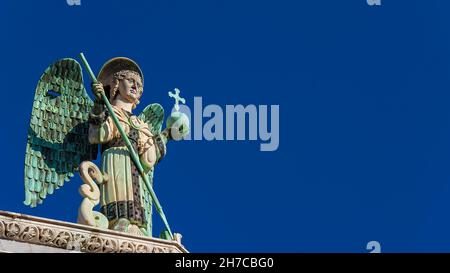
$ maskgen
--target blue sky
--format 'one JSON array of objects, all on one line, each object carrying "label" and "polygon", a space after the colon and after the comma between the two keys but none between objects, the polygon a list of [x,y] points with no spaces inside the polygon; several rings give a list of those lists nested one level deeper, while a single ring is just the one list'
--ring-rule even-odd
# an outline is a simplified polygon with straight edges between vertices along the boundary
[{"label": "blue sky", "polygon": [[[25,145],[35,87],[42,72],[52,62],[65,57],[77,58],[79,52],[85,53],[94,71],[98,71],[105,61],[115,56],[128,56],[140,64],[145,76],[144,94],[136,113],[152,102],[161,103],[168,112],[173,103],[166,93],[178,87],[191,107],[195,96],[202,96],[203,104],[232,105],[280,105],[279,149],[273,152],[260,152],[260,141],[189,141],[169,143],[167,156],[156,169],[155,189],[173,230],[182,233],[185,246],[192,252],[367,252],[366,245],[371,240],[379,241],[383,252],[450,252],[450,106],[450,2],[442,0],[382,0],[382,6],[368,6],[365,0],[239,1],[153,1],[121,1],[81,0],[81,6],[68,6],[65,0],[43,1],[10,1],[0,3],[0,47],[3,54],[0,72],[3,77],[2,129],[0,140],[2,144],[0,209],[74,222],[81,199],[77,191],[81,182],[78,175],[36,209],[23,206],[23,176]],[[155,216],[156,232],[162,229],[161,221]],[[86,73],[85,83],[90,84]]]}]

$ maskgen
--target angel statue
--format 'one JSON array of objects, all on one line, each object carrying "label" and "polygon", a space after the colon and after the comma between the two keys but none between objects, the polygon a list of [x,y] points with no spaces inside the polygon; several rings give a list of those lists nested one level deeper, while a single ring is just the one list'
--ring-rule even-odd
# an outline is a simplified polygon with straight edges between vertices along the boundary
[{"label": "angel statue", "polygon": [[[64,185],[78,170],[84,183],[80,188],[80,193],[84,198],[79,208],[78,222],[84,224],[101,228],[107,228],[143,236],[152,236],[152,203],[166,226],[166,238],[173,236],[161,206],[153,190],[153,174],[155,165],[165,156],[167,140],[180,139],[189,132],[189,122],[186,116],[178,111],[178,101],[185,102],[178,96],[179,89],[176,94],[169,93],[176,101],[176,109],[166,121],[167,128],[162,130],[164,111],[161,105],[155,103],[147,106],[138,117],[131,112],[138,104],[143,91],[144,78],[141,69],[133,60],[123,57],[113,58],[104,64],[96,78],[83,55],[79,54],[93,82],[91,88],[95,96],[94,102],[87,94],[83,80],[81,66],[76,60],[67,58],[56,61],[45,70],[38,83],[36,88],[26,148],[25,169],[25,204],[34,207],[42,203],[45,197]],[[99,144],[101,155],[101,166],[99,169],[91,160],[96,160]],[[100,203],[100,211],[92,210]]]}]

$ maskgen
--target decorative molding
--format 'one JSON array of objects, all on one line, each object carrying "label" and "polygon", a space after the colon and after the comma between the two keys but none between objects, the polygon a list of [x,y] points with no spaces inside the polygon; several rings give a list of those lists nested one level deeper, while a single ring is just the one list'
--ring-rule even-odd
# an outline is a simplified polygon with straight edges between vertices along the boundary
[{"label": "decorative molding", "polygon": [[95,253],[187,253],[188,251],[176,240],[171,241],[157,238],[153,238],[143,237],[121,232],[54,220],[25,215],[22,214],[0,211],[0,239],[16,241],[68,250],[68,252],[75,251]]}]

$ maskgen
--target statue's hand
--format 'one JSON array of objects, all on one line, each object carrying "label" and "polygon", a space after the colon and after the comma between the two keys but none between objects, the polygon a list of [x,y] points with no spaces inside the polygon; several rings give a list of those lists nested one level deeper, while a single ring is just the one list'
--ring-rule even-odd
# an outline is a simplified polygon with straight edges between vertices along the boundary
[{"label": "statue's hand", "polygon": [[105,92],[104,91],[103,84],[99,82],[97,83],[92,83],[91,88],[94,94],[97,98],[101,99],[101,94]]},{"label": "statue's hand", "polygon": [[171,134],[170,135],[171,128],[165,128],[165,129],[161,131],[161,135],[163,135],[164,136],[166,140],[173,140]]},{"label": "statue's hand", "polygon": [[90,123],[96,125],[98,125],[104,122],[105,122],[108,117],[108,113],[105,106],[103,102],[102,103],[101,95],[104,90],[102,83],[94,83],[90,86],[93,92],[96,97],[94,104],[90,112]]}]

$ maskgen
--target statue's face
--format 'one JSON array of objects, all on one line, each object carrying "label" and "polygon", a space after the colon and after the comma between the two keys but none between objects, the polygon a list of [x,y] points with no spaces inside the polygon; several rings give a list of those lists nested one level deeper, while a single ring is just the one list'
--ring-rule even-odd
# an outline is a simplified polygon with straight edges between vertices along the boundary
[{"label": "statue's face", "polygon": [[132,103],[134,103],[138,101],[141,95],[142,86],[142,82],[139,76],[130,73],[129,72],[124,79],[120,80],[118,90],[119,93],[122,98]]}]

